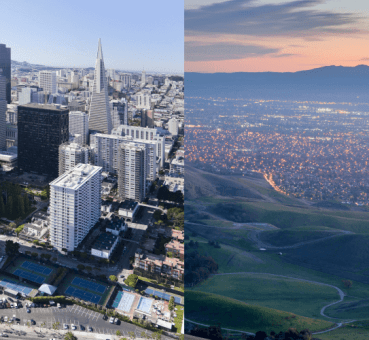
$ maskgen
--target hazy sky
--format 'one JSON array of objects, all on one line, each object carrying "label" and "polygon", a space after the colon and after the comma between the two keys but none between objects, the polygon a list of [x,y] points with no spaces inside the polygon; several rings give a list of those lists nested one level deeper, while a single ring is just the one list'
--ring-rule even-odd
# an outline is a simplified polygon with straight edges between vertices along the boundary
[{"label": "hazy sky", "polygon": [[303,70],[330,65],[355,66],[359,64],[369,64],[369,1],[357,0],[301,0],[289,1],[267,0],[185,0],[185,71],[202,72],[236,72],[245,71],[249,72],[270,71],[282,72]]},{"label": "hazy sky", "polygon": [[97,50],[98,41],[101,37],[104,59],[106,68],[133,70],[143,70],[162,72],[183,72],[184,54],[184,0],[164,0],[154,1],[150,0],[128,1],[115,0],[109,1],[83,0],[68,0],[56,1],[38,0],[34,1],[24,0],[13,0],[11,1],[1,1],[0,14],[0,43],[4,43],[11,48],[13,60],[56,66],[94,67]]}]

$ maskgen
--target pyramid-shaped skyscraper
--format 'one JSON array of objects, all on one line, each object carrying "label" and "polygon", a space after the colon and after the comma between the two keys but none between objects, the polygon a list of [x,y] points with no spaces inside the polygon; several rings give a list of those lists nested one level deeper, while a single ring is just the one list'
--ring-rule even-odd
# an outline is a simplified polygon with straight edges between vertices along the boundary
[{"label": "pyramid-shaped skyscraper", "polygon": [[89,129],[103,133],[110,134],[112,129],[112,121],[110,111],[108,93],[108,85],[106,77],[101,44],[101,39],[99,39],[97,56],[95,68],[94,81],[93,89],[90,107],[89,116]]}]

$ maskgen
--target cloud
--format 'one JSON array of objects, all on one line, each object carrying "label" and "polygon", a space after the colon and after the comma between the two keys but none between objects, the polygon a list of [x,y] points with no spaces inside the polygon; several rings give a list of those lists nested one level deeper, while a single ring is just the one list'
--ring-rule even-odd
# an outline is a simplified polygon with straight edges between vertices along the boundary
[{"label": "cloud", "polygon": [[369,57],[365,57],[367,58],[363,58],[358,61],[369,61]]},{"label": "cloud", "polygon": [[282,37],[303,37],[309,39],[318,39],[325,35],[351,33],[359,32],[360,30],[350,27],[350,25],[357,24],[362,18],[356,14],[345,12],[335,12],[327,10],[319,10],[312,7],[326,2],[323,0],[298,0],[275,4],[259,4],[253,0],[231,0],[220,3],[215,3],[201,7],[197,9],[189,9],[185,10],[185,36],[204,34],[233,34],[253,36]]},{"label": "cloud", "polygon": [[230,43],[221,42],[219,43],[211,43],[205,44],[198,42],[185,42],[185,61],[214,61],[225,60],[242,59],[250,57],[259,56],[275,53],[279,52],[279,49],[273,48],[269,48],[261,46],[253,45],[245,45]]}]

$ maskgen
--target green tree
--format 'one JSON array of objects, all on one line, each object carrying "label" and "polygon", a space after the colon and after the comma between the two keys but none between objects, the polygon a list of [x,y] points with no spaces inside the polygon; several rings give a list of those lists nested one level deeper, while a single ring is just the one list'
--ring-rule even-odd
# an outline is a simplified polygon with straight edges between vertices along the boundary
[{"label": "green tree", "polygon": [[168,308],[170,311],[174,310],[175,306],[174,302],[174,298],[175,297],[171,296],[168,304]]},{"label": "green tree", "polygon": [[19,243],[14,242],[10,240],[7,240],[5,243],[5,251],[8,256],[13,256],[19,253],[19,247],[20,247]]},{"label": "green tree", "polygon": [[77,267],[77,269],[82,271],[83,269],[84,271],[85,267],[83,264],[78,264]]},{"label": "green tree", "polygon": [[51,260],[54,262],[58,261],[57,260],[56,256],[55,258],[54,256]]},{"label": "green tree", "polygon": [[18,237],[20,232],[21,234],[21,232],[24,228],[24,224],[18,227],[14,230],[17,235]]},{"label": "green tree", "polygon": [[13,200],[12,196],[9,196],[7,201],[6,208],[6,217],[12,219],[13,217]]},{"label": "green tree", "polygon": [[128,335],[131,340],[134,340],[136,337],[135,333],[131,331],[127,333],[129,334]]},{"label": "green tree", "polygon": [[74,336],[72,332],[70,332],[70,331],[66,333],[64,337],[64,340],[77,340],[77,337]]},{"label": "green tree", "polygon": [[58,330],[59,328],[60,322],[56,322],[52,324],[52,328],[55,330]]},{"label": "green tree", "polygon": [[117,277],[114,275],[110,275],[109,278],[111,281],[116,282],[118,281]]},{"label": "green tree", "polygon": [[16,216],[24,216],[25,212],[24,201],[21,195],[20,194],[17,198],[17,207],[18,215]]},{"label": "green tree", "polygon": [[32,252],[31,255],[35,260],[38,256],[38,253],[36,252]]},{"label": "green tree", "polygon": [[122,334],[120,330],[117,330],[116,333],[117,336],[121,336]]},{"label": "green tree", "polygon": [[4,217],[5,215],[5,207],[3,199],[1,192],[0,190],[0,217]]},{"label": "green tree", "polygon": [[92,267],[90,266],[86,266],[85,269],[89,272],[93,271],[92,270]]},{"label": "green tree", "polygon": [[30,208],[29,197],[28,199],[28,194],[26,193],[23,197],[24,208],[26,212],[28,212]]}]

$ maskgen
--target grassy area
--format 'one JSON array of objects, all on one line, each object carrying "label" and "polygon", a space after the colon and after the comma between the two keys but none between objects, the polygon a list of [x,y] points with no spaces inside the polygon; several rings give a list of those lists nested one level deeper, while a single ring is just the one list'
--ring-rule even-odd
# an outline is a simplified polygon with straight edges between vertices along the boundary
[{"label": "grassy area", "polygon": [[367,340],[369,337],[369,321],[359,321],[352,323],[348,324],[331,332],[326,333],[322,334],[316,335],[319,339],[326,340]]},{"label": "grassy area", "polygon": [[[147,277],[138,276],[138,279],[142,281],[148,282],[149,283],[153,283],[157,285],[159,285],[165,288],[167,288],[168,285],[162,284],[157,283],[157,281],[153,279],[145,278]],[[185,292],[183,291],[185,290],[179,287],[174,287],[173,289],[181,292]]]},{"label": "grassy area", "polygon": [[203,219],[205,220],[199,220],[200,223],[202,223],[206,224],[210,226],[220,227],[224,228],[231,227],[235,224],[233,222],[220,220],[209,220]]},{"label": "grassy area", "polygon": [[305,282],[300,282],[296,280],[268,275],[256,274],[238,274],[240,275],[218,276],[212,277],[193,289],[197,291],[207,292],[228,297],[251,304],[290,312],[307,317],[324,319],[320,314],[321,307],[339,299],[338,292],[333,288]]},{"label": "grassy area", "polygon": [[303,329],[307,328],[312,331],[326,329],[332,326],[332,323],[327,321],[308,318],[290,313],[264,307],[250,305],[227,297],[223,297],[218,295],[195,291],[186,291],[185,295],[186,307],[186,318],[200,323],[209,324],[216,324],[220,323],[221,327],[235,329],[252,332],[256,332],[262,330],[269,334],[271,331],[280,332],[292,327],[299,329]]},{"label": "grassy area", "polygon": [[359,299],[352,297],[348,297],[341,303],[327,308],[326,314],[332,317],[344,319],[355,319],[353,320],[369,319],[369,299]]},{"label": "grassy area", "polygon": [[308,227],[299,227],[283,230],[263,231],[259,236],[261,240],[274,246],[286,246],[293,245],[300,242],[304,242],[322,238],[335,235],[326,231],[335,229],[317,226]]},{"label": "grassy area", "polygon": [[211,212],[219,216],[235,222],[259,222],[272,224],[282,229],[285,229],[302,226],[324,226],[332,228],[352,231],[358,233],[369,234],[369,213],[363,212],[347,212],[300,208],[296,207],[291,207],[278,204],[253,202],[254,203],[240,203],[238,201],[213,205],[207,209]]},{"label": "grassy area", "polygon": [[197,249],[198,252],[204,255],[211,256],[219,266],[218,273],[237,272],[241,271],[245,271],[248,266],[253,264],[263,262],[256,256],[245,252],[245,251],[237,249],[227,245],[221,244],[221,248],[215,248],[207,243],[199,243],[199,247]]},{"label": "grassy area", "polygon": [[177,310],[175,310],[175,312],[177,315],[174,319],[175,327],[174,325],[174,330],[176,333],[180,333],[181,332],[182,324],[184,313],[184,307],[182,306],[176,306]]}]

